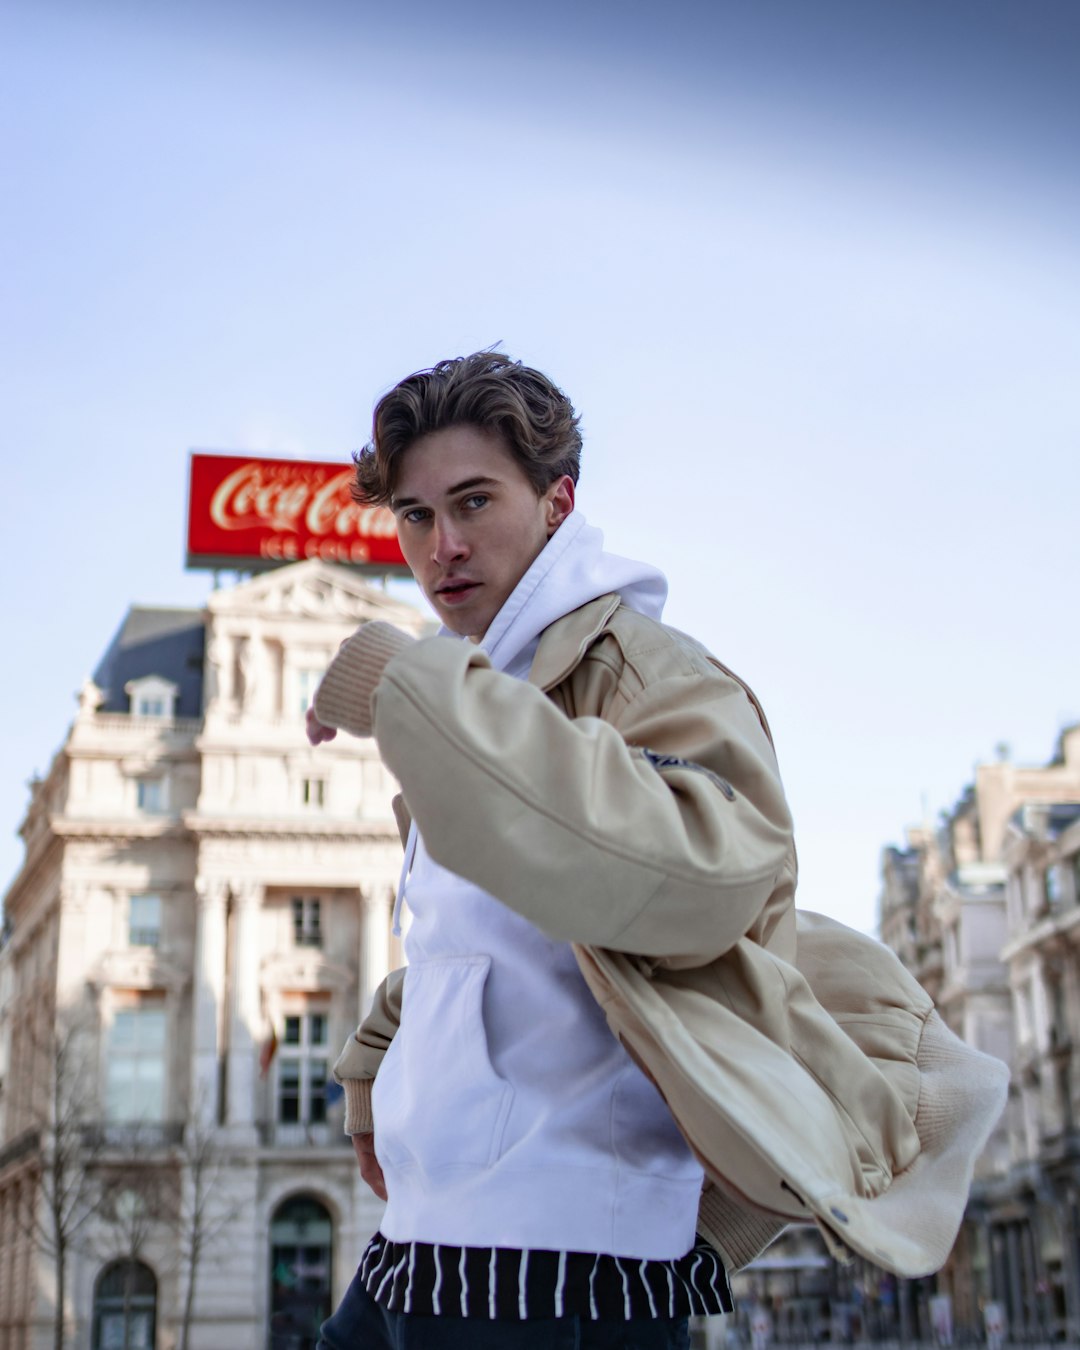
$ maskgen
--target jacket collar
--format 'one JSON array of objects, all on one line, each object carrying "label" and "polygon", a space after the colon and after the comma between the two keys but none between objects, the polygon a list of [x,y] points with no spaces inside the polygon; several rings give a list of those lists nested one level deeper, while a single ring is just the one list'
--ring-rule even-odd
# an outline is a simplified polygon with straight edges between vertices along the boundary
[{"label": "jacket collar", "polygon": [[594,641],[621,603],[620,594],[612,593],[598,597],[550,624],[541,636],[528,678],[529,682],[546,692],[565,679],[580,662],[589,645]]}]

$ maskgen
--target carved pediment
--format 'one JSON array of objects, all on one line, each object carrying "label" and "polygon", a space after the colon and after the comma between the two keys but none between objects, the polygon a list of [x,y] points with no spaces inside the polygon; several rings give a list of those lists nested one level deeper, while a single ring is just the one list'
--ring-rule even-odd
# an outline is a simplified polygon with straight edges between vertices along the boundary
[{"label": "carved pediment", "polygon": [[135,989],[165,989],[171,992],[181,992],[190,982],[191,974],[164,957],[155,948],[140,947],[113,950],[105,953],[87,975],[87,982],[98,990],[108,987]]},{"label": "carved pediment", "polygon": [[337,992],[347,990],[354,979],[353,974],[345,968],[327,960],[318,948],[298,948],[294,951],[273,954],[264,959],[261,966],[260,981],[264,989],[289,990],[312,992],[327,990]]},{"label": "carved pediment", "polygon": [[415,632],[428,621],[417,609],[393,598],[349,569],[315,559],[275,569],[227,590],[215,592],[207,604],[214,615],[240,615],[272,618],[287,616],[346,622],[356,625],[379,618]]}]

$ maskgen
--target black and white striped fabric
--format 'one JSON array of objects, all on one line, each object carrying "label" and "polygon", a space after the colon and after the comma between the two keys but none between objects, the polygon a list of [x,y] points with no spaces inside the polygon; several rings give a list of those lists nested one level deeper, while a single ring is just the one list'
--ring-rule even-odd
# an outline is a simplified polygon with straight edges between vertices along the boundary
[{"label": "black and white striped fabric", "polygon": [[627,1320],[641,1318],[675,1318],[731,1312],[733,1305],[726,1275],[715,1250],[701,1239],[689,1253],[674,1261],[639,1260],[591,1254],[392,1242],[377,1232],[363,1255],[358,1272],[369,1295],[392,1313],[498,1319],[577,1316],[591,1320]]}]

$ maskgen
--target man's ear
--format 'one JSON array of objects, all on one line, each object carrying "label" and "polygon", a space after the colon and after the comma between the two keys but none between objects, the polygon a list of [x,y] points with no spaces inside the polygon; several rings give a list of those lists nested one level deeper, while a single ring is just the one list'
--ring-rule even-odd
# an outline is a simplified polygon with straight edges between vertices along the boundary
[{"label": "man's ear", "polygon": [[575,498],[575,486],[573,480],[566,474],[552,483],[546,490],[544,496],[546,503],[547,529],[549,539],[570,513],[574,510]]}]

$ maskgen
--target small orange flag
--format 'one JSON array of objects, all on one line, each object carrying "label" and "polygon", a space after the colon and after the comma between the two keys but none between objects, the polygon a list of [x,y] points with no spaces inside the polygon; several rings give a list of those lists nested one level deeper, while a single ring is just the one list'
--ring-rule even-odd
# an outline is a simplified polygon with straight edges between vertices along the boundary
[{"label": "small orange flag", "polygon": [[278,1043],[276,1029],[272,1026],[269,1035],[263,1043],[260,1052],[259,1062],[260,1076],[264,1078],[267,1074],[277,1049]]}]

